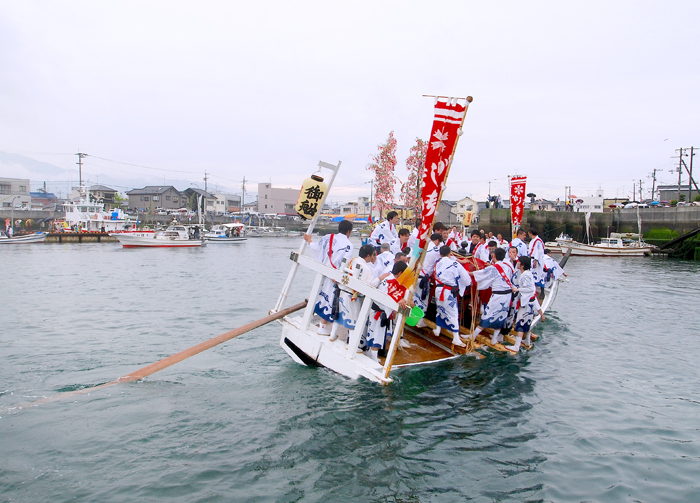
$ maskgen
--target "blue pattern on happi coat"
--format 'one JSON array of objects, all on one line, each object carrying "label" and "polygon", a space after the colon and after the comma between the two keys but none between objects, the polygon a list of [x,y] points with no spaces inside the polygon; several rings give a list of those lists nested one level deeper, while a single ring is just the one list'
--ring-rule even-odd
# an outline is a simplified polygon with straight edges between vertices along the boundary
[{"label": "blue pattern on happi coat", "polygon": [[512,296],[509,294],[492,295],[488,303],[484,308],[484,313],[481,318],[479,325],[484,328],[497,328],[499,329],[505,327]]}]

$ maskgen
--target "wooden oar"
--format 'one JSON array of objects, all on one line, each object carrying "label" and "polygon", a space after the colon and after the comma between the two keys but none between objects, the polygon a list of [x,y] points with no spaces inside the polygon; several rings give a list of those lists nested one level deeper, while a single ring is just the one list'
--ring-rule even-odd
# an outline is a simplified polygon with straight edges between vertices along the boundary
[{"label": "wooden oar", "polygon": [[203,342],[117,379],[113,381],[96,386],[61,393],[32,402],[0,409],[0,416],[11,411],[54,401],[72,396],[85,394],[100,389],[122,383],[139,380],[188,358],[259,327],[281,318],[306,307],[306,300],[293,306],[284,309]]}]

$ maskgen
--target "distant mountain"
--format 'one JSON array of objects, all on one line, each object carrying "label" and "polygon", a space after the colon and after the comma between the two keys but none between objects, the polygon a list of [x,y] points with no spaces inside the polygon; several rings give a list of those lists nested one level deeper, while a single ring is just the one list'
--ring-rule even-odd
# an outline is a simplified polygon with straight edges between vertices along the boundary
[{"label": "distant mountain", "polygon": [[[36,190],[45,183],[47,191],[65,195],[69,193],[72,187],[78,186],[79,173],[77,166],[73,168],[64,168],[48,162],[40,161],[24,155],[4,152],[0,152],[0,177],[15,178],[29,178],[31,190]],[[130,173],[124,173],[119,170],[93,164],[88,157],[83,168],[83,182],[88,185],[99,184],[105,185],[121,192],[125,192],[134,188],[141,188],[148,185],[171,185],[182,191],[193,185],[192,180],[185,180],[178,178],[169,178],[146,172],[140,175],[134,175]],[[77,161],[77,157],[64,156],[69,166]],[[219,190],[232,192],[223,186],[219,185]],[[203,188],[203,182],[199,180],[193,181]],[[128,168],[124,168],[138,170],[139,168]]]}]

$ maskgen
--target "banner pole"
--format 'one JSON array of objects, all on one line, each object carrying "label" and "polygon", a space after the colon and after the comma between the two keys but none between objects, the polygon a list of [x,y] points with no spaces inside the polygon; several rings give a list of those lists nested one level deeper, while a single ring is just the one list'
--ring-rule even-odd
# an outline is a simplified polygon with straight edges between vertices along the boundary
[{"label": "banner pole", "polygon": [[[464,99],[466,103],[463,117],[458,129],[458,135],[451,153],[444,180],[439,192],[436,204],[435,215],[431,224],[430,229],[429,236],[431,235],[439,207],[449,174],[460,137],[463,133],[459,134],[462,129],[469,105],[474,101],[470,95],[465,98],[457,98]],[[419,277],[418,268],[422,266],[427,250],[427,242],[425,246],[416,262],[412,271],[410,267],[399,276],[399,283],[403,285],[401,278],[405,281],[410,274],[414,276],[412,284],[404,296],[405,300],[410,301],[415,290]],[[386,358],[384,368],[384,378],[389,376],[398,344],[398,340],[402,337],[406,318],[405,316],[400,320],[400,324],[395,331],[396,342],[392,341],[389,353]],[[429,137],[428,142],[428,149],[429,147],[430,139]],[[444,98],[452,99],[449,96]],[[403,275],[408,272],[407,276]],[[428,169],[427,166],[423,169]]]}]

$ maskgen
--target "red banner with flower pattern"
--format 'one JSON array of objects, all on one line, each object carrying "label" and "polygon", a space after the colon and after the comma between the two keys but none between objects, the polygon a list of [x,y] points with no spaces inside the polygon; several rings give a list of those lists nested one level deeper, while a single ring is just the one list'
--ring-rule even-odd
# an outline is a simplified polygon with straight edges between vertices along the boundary
[{"label": "red banner with flower pattern", "polygon": [[445,181],[448,169],[457,139],[468,105],[462,106],[454,98],[443,102],[438,99],[435,104],[435,116],[425,160],[425,167],[423,174],[421,197],[421,225],[419,229],[419,248],[425,249],[436,213],[439,200]]},{"label": "red banner with flower pattern", "polygon": [[513,228],[513,232],[521,226],[526,190],[526,176],[515,176],[510,179],[510,198],[511,216]]}]

